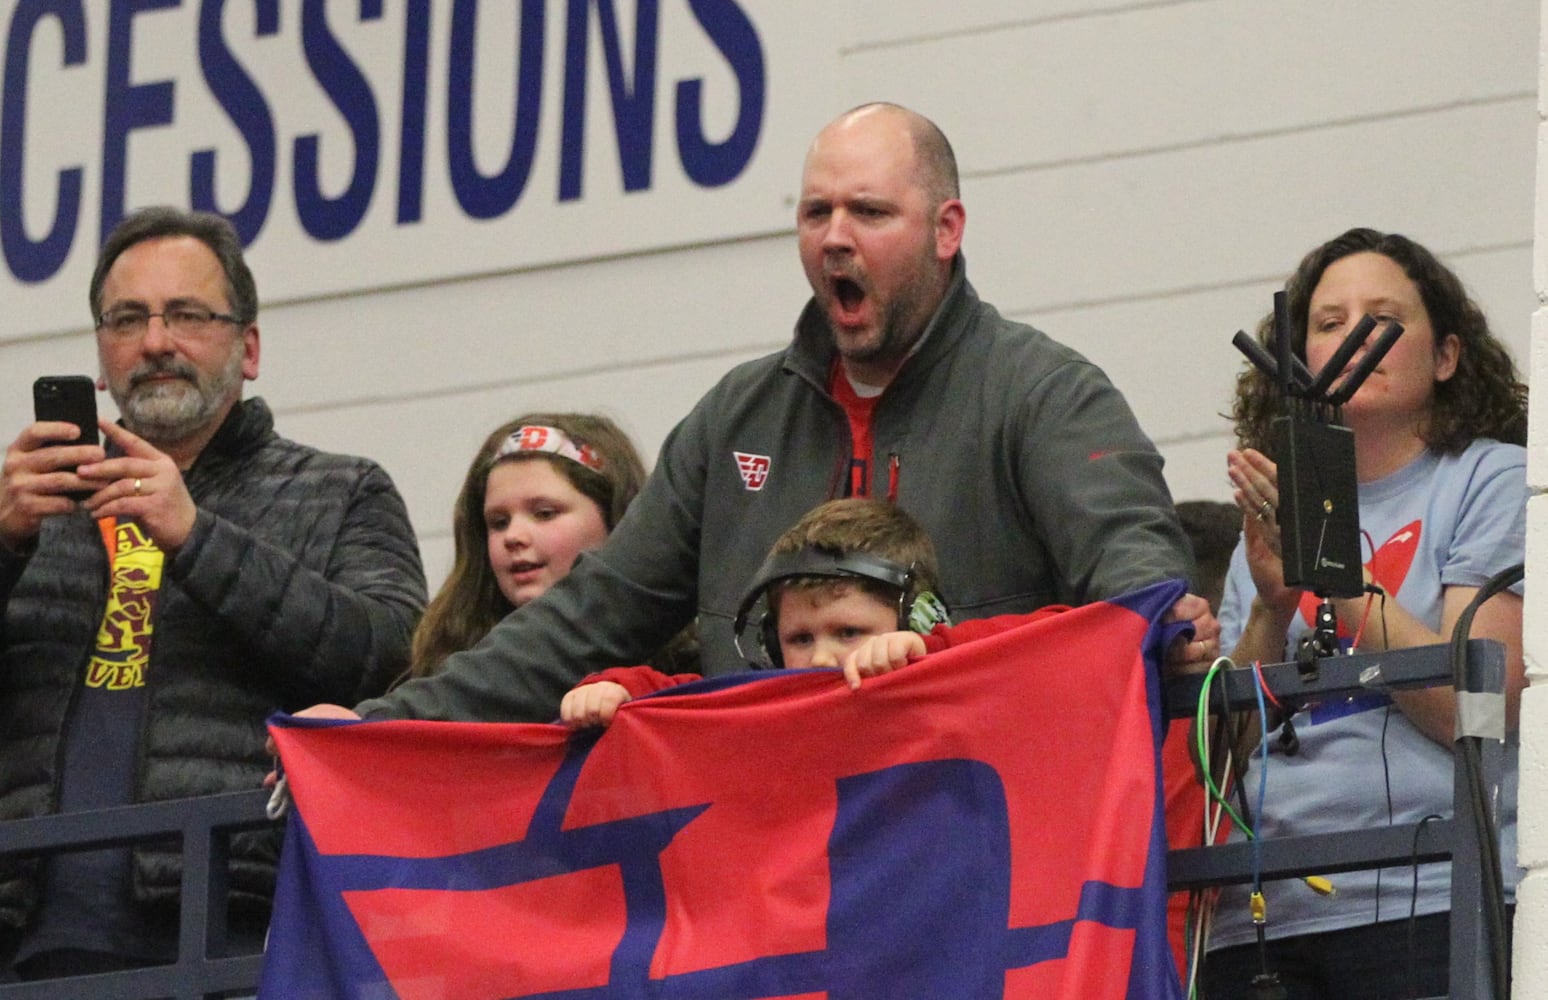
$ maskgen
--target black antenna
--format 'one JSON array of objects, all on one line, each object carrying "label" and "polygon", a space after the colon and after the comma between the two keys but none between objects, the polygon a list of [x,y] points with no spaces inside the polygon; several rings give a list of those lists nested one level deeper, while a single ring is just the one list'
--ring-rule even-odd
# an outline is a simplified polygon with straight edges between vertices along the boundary
[{"label": "black antenna", "polygon": [[1289,316],[1287,294],[1283,291],[1276,291],[1273,297],[1274,329],[1274,345],[1276,349],[1279,381],[1282,395],[1288,400],[1292,394],[1292,335]]},{"label": "black antenna", "polygon": [[[1272,355],[1254,338],[1239,329],[1233,339],[1233,344],[1261,371],[1270,379],[1279,382],[1279,366]],[[1299,359],[1292,356],[1291,361],[1292,376],[1297,391],[1303,392],[1308,390],[1313,380],[1309,371]]]},{"label": "black antenna", "polygon": [[1285,584],[1312,590],[1320,599],[1316,626],[1296,652],[1304,670],[1314,672],[1317,658],[1336,653],[1337,641],[1332,597],[1358,596],[1363,591],[1353,433],[1338,423],[1338,404],[1352,396],[1397,336],[1391,325],[1335,392],[1329,389],[1368,338],[1378,321],[1363,315],[1315,378],[1292,349],[1294,334],[1286,293],[1274,294],[1273,342],[1266,346],[1239,330],[1233,339],[1234,346],[1280,389],[1284,414],[1273,421],[1272,457],[1279,467],[1279,501],[1276,517],[1282,535]]},{"label": "black antenna", "polygon": [[1251,363],[1272,380],[1279,381],[1279,365],[1258,341],[1240,329],[1233,338],[1232,343]]},{"label": "black antenna", "polygon": [[1376,320],[1367,313],[1349,333],[1334,354],[1322,368],[1308,392],[1313,398],[1320,397],[1327,393],[1332,384],[1358,349],[1366,340],[1376,324]]},{"label": "black antenna", "polygon": [[1314,380],[1311,374],[1299,357],[1292,355],[1291,361],[1293,381],[1302,394],[1307,394]]},{"label": "black antenna", "polygon": [[1337,408],[1352,397],[1404,331],[1404,327],[1396,321],[1391,321],[1378,340],[1356,366],[1337,392],[1328,397],[1329,404]]}]

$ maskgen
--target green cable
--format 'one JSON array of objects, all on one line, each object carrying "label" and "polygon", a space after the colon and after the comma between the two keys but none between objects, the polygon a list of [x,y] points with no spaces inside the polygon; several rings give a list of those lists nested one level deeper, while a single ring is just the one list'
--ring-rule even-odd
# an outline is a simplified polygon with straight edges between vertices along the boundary
[{"label": "green cable", "polygon": [[1235,826],[1249,839],[1253,839],[1253,831],[1245,824],[1214,780],[1208,760],[1206,733],[1208,722],[1208,708],[1209,694],[1216,675],[1222,668],[1222,664],[1231,665],[1229,658],[1222,656],[1217,658],[1206,674],[1202,683],[1195,718],[1195,733],[1198,757],[1206,786],[1212,799],[1223,808]]}]

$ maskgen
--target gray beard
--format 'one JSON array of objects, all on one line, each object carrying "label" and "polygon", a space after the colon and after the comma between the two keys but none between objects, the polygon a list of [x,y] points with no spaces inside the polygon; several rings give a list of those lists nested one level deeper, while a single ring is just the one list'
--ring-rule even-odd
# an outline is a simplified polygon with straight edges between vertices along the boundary
[{"label": "gray beard", "polygon": [[152,443],[176,443],[191,437],[213,417],[213,408],[197,387],[187,382],[135,388],[120,409],[126,426],[134,433]]},{"label": "gray beard", "polygon": [[188,371],[191,380],[144,384],[132,387],[125,393],[113,392],[126,428],[152,444],[167,445],[179,443],[200,434],[219,415],[227,400],[240,389],[243,352],[234,349],[230,362],[218,373],[202,383],[196,372]]}]

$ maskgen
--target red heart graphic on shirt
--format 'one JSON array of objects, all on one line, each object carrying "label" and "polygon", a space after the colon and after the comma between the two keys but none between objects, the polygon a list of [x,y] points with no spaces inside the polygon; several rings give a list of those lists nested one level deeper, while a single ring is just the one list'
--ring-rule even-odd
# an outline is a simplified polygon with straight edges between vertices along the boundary
[{"label": "red heart graphic on shirt", "polygon": [[[1390,596],[1398,593],[1406,579],[1422,535],[1422,520],[1416,519],[1392,534],[1365,564],[1375,582]],[[1309,627],[1314,623],[1319,600],[1314,593],[1306,592],[1299,605],[1302,618]],[[1352,636],[1341,620],[1338,624],[1338,637],[1347,638]]]}]

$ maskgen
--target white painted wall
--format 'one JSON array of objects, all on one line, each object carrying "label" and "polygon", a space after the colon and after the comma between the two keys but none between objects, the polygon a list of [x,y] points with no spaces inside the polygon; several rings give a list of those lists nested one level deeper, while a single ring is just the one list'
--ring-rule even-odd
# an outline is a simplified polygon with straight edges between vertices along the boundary
[{"label": "white painted wall", "polygon": [[[1524,621],[1524,656],[1530,684],[1522,699],[1518,837],[1518,861],[1528,872],[1518,887],[1513,946],[1513,991],[1517,997],[1548,996],[1548,612],[1548,594],[1531,586],[1537,570],[1548,564],[1548,413],[1548,402],[1536,393],[1531,402],[1528,448],[1528,482],[1534,492],[1528,506],[1527,575]],[[1545,1],[1540,11],[1538,113],[1538,138],[1533,275],[1537,298],[1533,315],[1529,364],[1534,383],[1548,377],[1548,172],[1548,157],[1542,154],[1548,139],[1548,57],[1548,5]]]},{"label": "white painted wall", "polygon": [[[892,99],[932,115],[954,141],[963,171],[970,275],[987,300],[1082,350],[1108,370],[1163,451],[1175,496],[1225,499],[1226,409],[1239,360],[1228,341],[1267,309],[1272,292],[1308,248],[1354,224],[1404,231],[1456,266],[1536,382],[1548,376],[1548,334],[1536,337],[1528,359],[1529,329],[1548,329],[1548,179],[1533,173],[1548,132],[1536,95],[1548,92],[1540,49],[1548,3],[1435,0],[1040,0],[848,0],[832,3],[748,0],[743,5],[769,41],[771,130],[755,164],[772,181],[760,211],[779,210],[717,229],[718,202],[689,193],[622,219],[589,214],[572,233],[562,212],[505,231],[509,241],[534,241],[466,278],[423,283],[395,271],[391,288],[320,297],[285,291],[288,262],[267,233],[251,249],[264,303],[261,393],[274,405],[282,433],[325,448],[367,455],[384,462],[406,495],[434,587],[450,564],[450,505],[469,455],[490,427],[524,409],[600,409],[617,417],[651,455],[672,423],[732,363],[780,347],[805,294],[790,225],[804,141],[826,119],[863,100]],[[1516,996],[1548,996],[1548,627],[1548,598],[1529,586],[1521,809],[1521,861],[1533,870],[1521,887],[1516,930]],[[34,290],[0,284],[0,436],[8,441],[30,418],[29,385],[36,374],[96,370],[84,299],[89,262],[75,264],[52,291],[74,304],[32,306]],[[41,87],[42,156],[101,130],[77,87]],[[1533,408],[1531,483],[1548,490],[1548,408],[1539,394]],[[326,258],[348,288],[374,285],[369,246]],[[1529,581],[1548,545],[1548,496],[1530,507]],[[408,251],[430,264],[458,249],[428,238]],[[295,73],[295,103],[317,103],[315,83]],[[0,0],[0,30],[10,24],[18,0]],[[285,93],[285,73],[273,68],[268,85]],[[552,198],[552,166],[535,184]],[[690,235],[655,240],[652,227]],[[683,227],[679,212],[713,224]]]},{"label": "white painted wall", "polygon": [[[1525,0],[1494,3],[1177,0],[1148,2],[861,0],[825,5],[748,0],[743,5],[769,39],[771,121],[778,114],[780,140],[759,147],[757,166],[794,197],[805,138],[831,116],[865,99],[895,99],[933,116],[953,140],[963,169],[970,275],[986,299],[1085,352],[1109,371],[1167,457],[1167,474],[1177,498],[1225,498],[1226,409],[1238,358],[1228,340],[1268,308],[1271,292],[1308,248],[1356,223],[1404,231],[1453,262],[1523,360],[1534,302],[1530,276],[1537,5]],[[638,251],[640,226],[679,224],[662,211],[614,235],[593,218],[578,242],[595,248],[592,259],[510,268],[457,280],[319,298],[278,295],[266,281],[264,233],[252,249],[264,306],[262,378],[252,387],[275,407],[281,431],[299,440],[382,460],[406,494],[434,585],[449,565],[449,507],[467,458],[486,430],[517,411],[539,407],[601,408],[619,418],[649,454],[705,387],[734,362],[781,346],[805,294],[786,207],[779,225]],[[0,285],[0,308],[14,337],[0,341],[0,428],[7,439],[29,419],[28,387],[35,373],[96,370],[79,267],[68,281],[76,330],[7,312],[18,300]],[[549,226],[509,227],[510,240],[550,240],[563,217],[549,216]],[[49,121],[67,130],[80,102],[59,91]],[[9,22],[16,0],[0,0],[0,26]],[[685,195],[680,210],[713,212]],[[426,260],[453,249],[426,242]],[[349,269],[347,253],[327,265]]]}]

